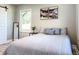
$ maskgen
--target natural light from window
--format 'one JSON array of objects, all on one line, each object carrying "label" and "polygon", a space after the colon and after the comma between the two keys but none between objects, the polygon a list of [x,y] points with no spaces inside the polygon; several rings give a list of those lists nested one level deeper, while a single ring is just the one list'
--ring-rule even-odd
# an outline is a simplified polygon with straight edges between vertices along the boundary
[{"label": "natural light from window", "polygon": [[23,32],[30,32],[31,30],[31,20],[32,10],[31,9],[27,9],[25,10],[21,10],[20,13],[20,31]]}]

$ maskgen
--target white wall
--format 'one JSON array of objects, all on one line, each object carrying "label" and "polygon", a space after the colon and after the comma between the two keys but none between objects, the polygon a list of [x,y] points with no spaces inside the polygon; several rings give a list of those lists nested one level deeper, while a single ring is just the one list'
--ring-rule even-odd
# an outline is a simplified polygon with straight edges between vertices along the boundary
[{"label": "white wall", "polygon": [[78,44],[78,48],[79,46],[79,4],[77,5],[76,6],[76,24],[77,34],[77,38],[78,42],[77,40]]},{"label": "white wall", "polygon": [[13,22],[15,15],[15,7],[12,5],[7,5],[8,7],[7,14],[8,12],[8,18],[7,23],[8,21],[7,25],[8,23],[7,32],[8,33],[7,36],[8,36],[7,39],[12,39],[12,34]]},{"label": "white wall", "polygon": [[[19,20],[19,17],[20,13],[19,15],[20,10],[25,9],[27,9],[31,8],[32,10],[32,27],[34,25],[39,29],[41,27],[67,27],[69,31],[69,33],[71,36],[74,42],[76,42],[76,9],[75,5],[70,4],[72,5],[70,5],[66,4],[68,5],[62,4],[64,5],[60,4],[62,5],[58,5],[59,8],[58,12],[59,11],[58,13],[59,15],[58,19],[46,20],[40,20],[40,8],[49,7],[55,6],[57,5],[49,4],[44,4],[46,5],[42,4],[37,4],[39,5],[35,4],[37,5],[31,4],[33,5],[30,4],[28,5],[19,5],[17,6],[17,10],[16,14],[17,12],[16,16],[17,14],[16,20]],[[21,36],[26,36],[26,33],[21,33]]]}]

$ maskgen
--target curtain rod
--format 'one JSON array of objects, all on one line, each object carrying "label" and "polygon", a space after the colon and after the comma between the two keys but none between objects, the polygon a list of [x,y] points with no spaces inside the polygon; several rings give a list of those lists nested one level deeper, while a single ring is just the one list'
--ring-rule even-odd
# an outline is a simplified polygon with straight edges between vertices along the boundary
[{"label": "curtain rod", "polygon": [[1,8],[5,8],[6,12],[8,8],[6,7],[8,6],[0,6]]}]

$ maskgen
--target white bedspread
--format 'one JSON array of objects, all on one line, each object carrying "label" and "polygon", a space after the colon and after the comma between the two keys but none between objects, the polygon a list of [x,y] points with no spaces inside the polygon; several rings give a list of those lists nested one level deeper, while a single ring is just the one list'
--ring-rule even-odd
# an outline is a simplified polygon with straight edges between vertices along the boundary
[{"label": "white bedspread", "polygon": [[71,55],[72,54],[70,40],[68,36],[66,35],[49,35],[41,34],[42,33],[38,34],[28,37],[23,38],[19,40],[14,41],[11,45],[12,46],[9,46],[7,50],[6,49],[5,54],[6,54],[9,55],[7,54],[12,55],[48,55],[46,54],[51,55],[51,54],[54,55]]}]

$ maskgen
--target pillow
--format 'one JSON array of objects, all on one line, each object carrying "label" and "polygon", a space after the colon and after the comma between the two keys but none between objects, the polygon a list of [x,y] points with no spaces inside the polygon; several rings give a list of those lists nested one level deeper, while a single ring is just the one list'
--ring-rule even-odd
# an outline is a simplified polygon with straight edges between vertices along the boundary
[{"label": "pillow", "polygon": [[61,35],[66,35],[67,33],[66,32],[66,28],[62,28],[64,29],[61,29]]},{"label": "pillow", "polygon": [[67,33],[66,34],[67,30],[66,28],[41,28],[40,32],[45,34],[52,35],[66,35]]},{"label": "pillow", "polygon": [[54,30],[50,28],[46,28],[45,30],[44,28],[44,34],[53,35],[55,34],[55,31]]},{"label": "pillow", "polygon": [[44,34],[53,35],[61,35],[61,33],[60,28],[47,28],[45,29],[44,30]]},{"label": "pillow", "polygon": [[53,28],[54,32],[55,32],[54,35],[61,35],[60,28]]}]

